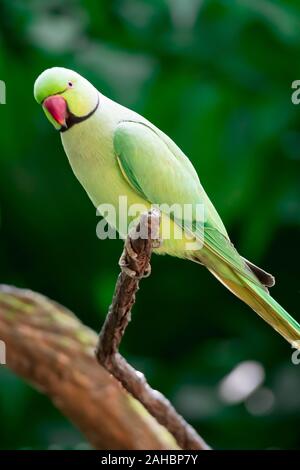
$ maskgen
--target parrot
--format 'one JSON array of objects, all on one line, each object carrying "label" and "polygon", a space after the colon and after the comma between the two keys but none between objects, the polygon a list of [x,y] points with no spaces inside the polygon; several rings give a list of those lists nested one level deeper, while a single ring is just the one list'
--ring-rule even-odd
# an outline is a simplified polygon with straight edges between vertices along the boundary
[{"label": "parrot", "polygon": [[[192,261],[203,265],[232,293],[246,304],[270,325],[295,348],[300,349],[300,324],[269,294],[269,289],[276,282],[273,276],[240,255],[230,239],[226,229],[217,211],[205,191],[192,163],[174,141],[147,119],[107,97],[85,78],[73,70],[61,67],[52,67],[42,72],[37,78],[34,84],[34,98],[42,108],[49,121],[60,134],[62,144],[74,174],[97,209],[103,204],[109,204],[115,208],[115,214],[120,216],[119,197],[126,197],[129,205],[139,205],[148,209],[155,205],[161,207],[161,223],[169,223],[172,228],[170,236],[161,235],[162,243],[153,250],[158,254],[165,254]],[[174,217],[170,211],[164,207],[172,207],[173,204],[189,205],[192,209],[186,218]],[[201,204],[204,208],[203,224],[198,224],[196,207]],[[119,232],[115,217],[108,213],[103,215],[110,226],[115,226]],[[188,247],[192,239],[193,249]]]}]

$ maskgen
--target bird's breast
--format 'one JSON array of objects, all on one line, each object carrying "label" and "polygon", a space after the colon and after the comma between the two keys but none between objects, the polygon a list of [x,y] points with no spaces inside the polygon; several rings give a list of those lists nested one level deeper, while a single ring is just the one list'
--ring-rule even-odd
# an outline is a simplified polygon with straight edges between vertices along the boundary
[{"label": "bird's breast", "polygon": [[84,188],[93,203],[97,208],[104,205],[110,205],[114,207],[117,216],[119,215],[120,203],[121,198],[123,201],[122,206],[124,209],[124,198],[126,199],[127,207],[136,204],[144,204],[146,208],[150,205],[136,193],[125,179],[120,169],[114,150],[113,143],[114,127],[112,123],[106,122],[102,122],[93,118],[74,126],[62,134],[62,140],[63,146],[73,171],[76,177]]}]

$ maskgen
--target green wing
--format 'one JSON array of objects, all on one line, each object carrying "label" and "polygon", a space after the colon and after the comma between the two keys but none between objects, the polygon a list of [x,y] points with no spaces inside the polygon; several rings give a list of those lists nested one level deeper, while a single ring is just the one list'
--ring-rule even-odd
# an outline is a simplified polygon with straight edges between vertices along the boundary
[{"label": "green wing", "polygon": [[[193,214],[196,214],[196,204],[204,204],[205,210],[204,237],[198,232],[192,231],[195,235],[204,245],[208,250],[236,271],[240,273],[259,285],[261,284],[248,268],[244,260],[237,252],[228,237],[225,227],[201,185],[199,180],[190,162],[172,141],[159,130],[141,122],[123,121],[118,126],[114,135],[114,147],[122,172],[133,188],[145,199],[153,204],[166,204],[171,206],[175,203],[182,204],[193,204]],[[196,222],[195,218],[192,222],[195,231]]]}]

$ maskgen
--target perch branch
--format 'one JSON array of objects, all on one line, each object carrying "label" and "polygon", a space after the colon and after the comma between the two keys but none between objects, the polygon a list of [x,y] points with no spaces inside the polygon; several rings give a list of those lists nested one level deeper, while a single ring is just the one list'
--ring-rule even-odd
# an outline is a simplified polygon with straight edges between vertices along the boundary
[{"label": "perch branch", "polygon": [[[0,289],[0,339],[6,343],[6,363],[14,372],[33,384],[38,389],[48,395],[59,409],[80,429],[92,446],[98,449],[142,449],[146,450],[157,449],[179,449],[172,435],[151,416],[141,404],[123,389],[119,382],[97,363],[94,353],[97,341],[97,335],[83,324],[68,310],[43,296],[30,291],[2,285]],[[5,365],[0,365],[0,374]]]},{"label": "perch branch", "polygon": [[126,390],[142,403],[152,416],[172,434],[181,448],[186,450],[197,449],[207,450],[209,447],[190,425],[179,415],[169,401],[159,392],[150,387],[143,374],[135,370],[118,352],[121,341],[131,316],[131,310],[134,304],[140,280],[150,274],[150,260],[153,246],[159,244],[159,227],[160,219],[158,210],[153,211],[142,215],[139,223],[126,240],[123,253],[120,260],[121,272],[118,278],[112,302],[105,322],[100,333],[96,351],[96,356],[100,364],[106,368],[116,379],[120,381]]}]

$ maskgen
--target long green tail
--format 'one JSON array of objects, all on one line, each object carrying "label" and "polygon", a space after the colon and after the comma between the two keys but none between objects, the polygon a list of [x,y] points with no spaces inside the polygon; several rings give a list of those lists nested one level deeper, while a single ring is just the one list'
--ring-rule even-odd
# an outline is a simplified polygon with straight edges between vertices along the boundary
[{"label": "long green tail", "polygon": [[300,350],[300,326],[294,318],[289,315],[287,311],[282,308],[270,295],[266,289],[262,286],[261,287],[250,280],[237,273],[234,273],[237,280],[237,283],[233,280],[218,274],[214,270],[210,269],[212,273],[216,277],[233,293],[248,305],[281,335],[296,348]]}]

